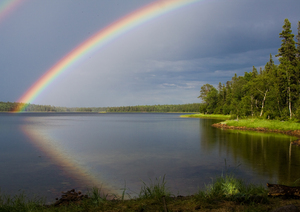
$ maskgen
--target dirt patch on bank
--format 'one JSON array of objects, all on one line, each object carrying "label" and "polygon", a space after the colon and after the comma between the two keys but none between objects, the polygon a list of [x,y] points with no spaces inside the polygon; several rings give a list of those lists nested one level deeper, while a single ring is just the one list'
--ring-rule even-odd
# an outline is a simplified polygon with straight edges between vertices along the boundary
[{"label": "dirt patch on bank", "polygon": [[276,130],[265,128],[259,128],[261,127],[256,128],[240,127],[233,126],[229,126],[225,124],[220,123],[216,123],[212,125],[214,127],[223,129],[240,130],[251,131],[268,132],[284,134],[297,137],[298,138],[299,138],[298,140],[292,142],[293,145],[297,145],[300,146],[300,135],[300,130]]}]

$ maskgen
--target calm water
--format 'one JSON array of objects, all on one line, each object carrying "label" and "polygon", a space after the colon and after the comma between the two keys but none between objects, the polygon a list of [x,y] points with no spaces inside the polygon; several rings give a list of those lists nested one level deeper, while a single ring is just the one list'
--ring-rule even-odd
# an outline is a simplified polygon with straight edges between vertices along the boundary
[{"label": "calm water", "polygon": [[254,133],[222,130],[211,127],[212,124],[221,120],[179,118],[179,114],[65,114],[61,113],[47,114],[12,114],[0,113],[0,187],[2,193],[15,194],[21,190],[30,195],[35,194],[46,197],[50,202],[62,192],[73,188],[83,190],[95,186],[102,186],[103,191],[110,193],[121,193],[126,183],[127,192],[133,196],[138,193],[143,181],[148,182],[166,174],[167,185],[174,194],[186,195],[195,193],[198,189],[211,182],[211,177],[218,176],[225,172],[231,172],[249,182],[263,184],[268,183],[292,183],[300,177],[300,148],[289,144],[296,138],[275,134]]}]

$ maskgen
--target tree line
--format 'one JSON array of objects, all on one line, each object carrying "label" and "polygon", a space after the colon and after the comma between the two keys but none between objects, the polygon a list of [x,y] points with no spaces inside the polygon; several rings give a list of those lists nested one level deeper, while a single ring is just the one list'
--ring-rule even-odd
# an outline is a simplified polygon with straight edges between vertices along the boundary
[{"label": "tree line", "polygon": [[48,105],[42,105],[32,104],[13,102],[0,102],[0,112],[9,112],[14,111],[15,108],[19,108],[23,106],[25,106],[24,108],[24,112],[103,112],[107,110],[107,107],[60,107]]},{"label": "tree line", "polygon": [[12,111],[20,106],[24,106],[24,112],[198,112],[199,108],[201,104],[197,103],[177,105],[143,105],[133,106],[111,107],[74,107],[70,108],[66,107],[59,107],[48,105],[27,104],[23,103],[11,102],[0,102],[0,112],[8,112]]},{"label": "tree line", "polygon": [[193,103],[191,104],[171,105],[143,105],[133,106],[113,107],[109,107],[107,108],[107,112],[198,112],[201,104],[199,103]]},{"label": "tree line", "polygon": [[300,20],[298,23],[298,33],[296,36],[297,43],[294,39],[291,28],[291,24],[288,19],[285,19],[282,32],[278,36],[283,39],[277,55],[279,61],[279,65],[275,65],[271,53],[269,60],[266,65],[258,70],[253,66],[252,70],[249,73],[245,72],[244,76],[240,76],[234,75],[231,81],[227,81],[224,85],[220,82],[217,88],[207,83],[201,87],[199,99],[200,97],[203,102],[200,107],[200,112],[210,114],[232,114],[242,117],[259,117],[271,119],[278,119],[282,120],[289,119],[300,119]]}]

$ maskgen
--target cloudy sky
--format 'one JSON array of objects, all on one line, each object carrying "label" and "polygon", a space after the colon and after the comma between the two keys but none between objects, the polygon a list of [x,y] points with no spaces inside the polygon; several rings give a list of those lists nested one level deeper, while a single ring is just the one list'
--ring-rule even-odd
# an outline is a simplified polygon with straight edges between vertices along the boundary
[{"label": "cloudy sky", "polygon": [[[199,0],[199,1],[164,14],[129,31],[75,64],[56,79],[31,103],[59,106],[76,107],[90,107],[138,105],[171,104],[197,103],[201,85],[208,83],[217,86],[218,82],[226,83],[234,74],[241,75],[252,70],[253,65],[258,68],[265,65],[268,60],[270,53],[275,56],[281,43],[279,36],[285,18],[289,19],[292,25],[293,34],[297,34],[297,24],[300,19],[300,0]],[[24,0],[0,19],[0,101],[17,101],[29,88],[36,81],[51,67],[73,49],[98,31],[126,15],[154,1],[150,0]]]}]

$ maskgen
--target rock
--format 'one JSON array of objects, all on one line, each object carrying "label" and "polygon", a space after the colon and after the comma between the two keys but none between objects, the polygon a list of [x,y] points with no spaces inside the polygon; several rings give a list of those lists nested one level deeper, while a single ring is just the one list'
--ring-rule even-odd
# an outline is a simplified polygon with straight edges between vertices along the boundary
[{"label": "rock", "polygon": [[270,212],[300,212],[298,208],[294,205],[287,205],[273,210]]},{"label": "rock", "polygon": [[67,205],[71,203],[80,203],[84,199],[88,198],[88,196],[86,195],[82,195],[80,191],[76,192],[75,189],[73,189],[71,190],[66,192],[62,192],[63,194],[60,199],[56,198],[57,201],[52,205],[56,206],[63,205]]},{"label": "rock", "polygon": [[269,190],[268,196],[277,196],[294,197],[300,197],[300,187],[292,187],[284,185],[275,184],[271,184],[267,183],[267,186]]}]

